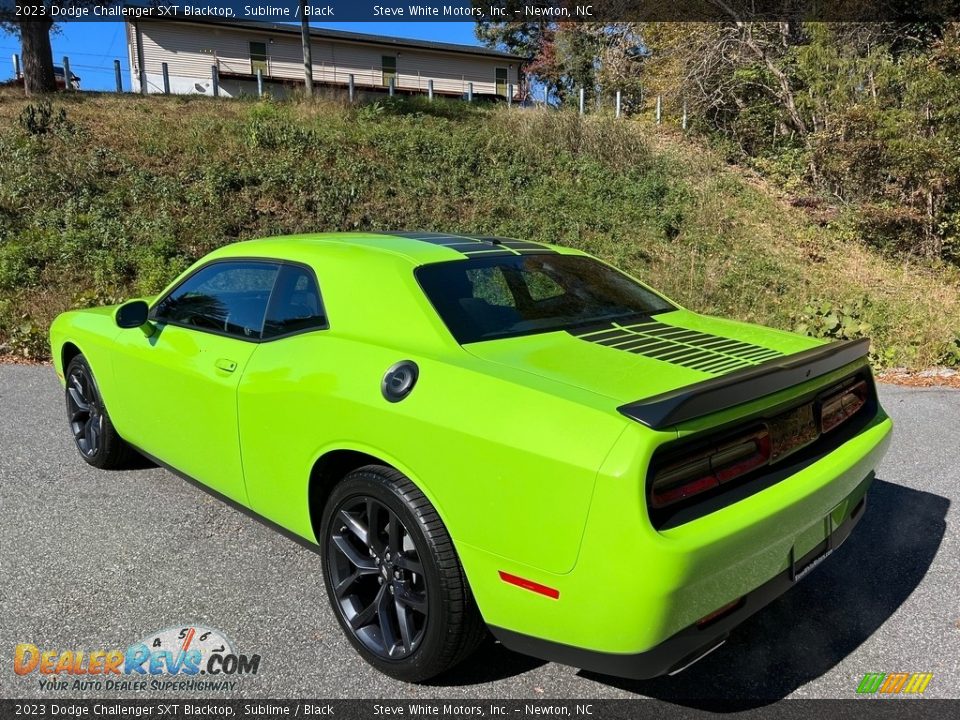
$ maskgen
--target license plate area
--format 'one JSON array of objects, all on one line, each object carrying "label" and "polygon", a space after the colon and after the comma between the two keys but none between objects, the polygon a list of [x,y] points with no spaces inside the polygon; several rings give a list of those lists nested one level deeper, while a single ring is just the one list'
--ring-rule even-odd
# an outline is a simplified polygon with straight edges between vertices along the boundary
[{"label": "license plate area", "polygon": [[802,557],[797,558],[795,548],[791,548],[790,559],[790,576],[792,582],[797,582],[804,578],[832,554],[835,548],[834,541],[834,530],[835,528],[832,512],[824,519],[826,534],[826,538]]}]

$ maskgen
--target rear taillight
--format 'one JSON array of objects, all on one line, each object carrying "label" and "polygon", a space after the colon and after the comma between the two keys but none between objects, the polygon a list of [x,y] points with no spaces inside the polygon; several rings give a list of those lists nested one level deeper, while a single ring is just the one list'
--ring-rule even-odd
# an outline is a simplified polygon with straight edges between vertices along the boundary
[{"label": "rear taillight", "polygon": [[820,404],[820,427],[822,433],[826,433],[836,428],[854,415],[866,404],[868,395],[868,387],[866,382],[861,380],[853,385],[823,399]]},{"label": "rear taillight", "polygon": [[740,477],[753,470],[766,464],[770,460],[771,447],[769,433],[764,427],[699,453],[692,457],[670,465],[657,473],[651,487],[651,504],[653,508],[662,508],[707,491]]}]

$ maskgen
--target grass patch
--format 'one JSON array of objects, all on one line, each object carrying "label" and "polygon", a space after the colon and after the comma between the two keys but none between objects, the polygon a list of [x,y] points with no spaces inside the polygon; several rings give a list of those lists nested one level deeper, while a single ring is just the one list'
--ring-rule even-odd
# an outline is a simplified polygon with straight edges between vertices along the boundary
[{"label": "grass patch", "polygon": [[470,107],[465,103],[398,99],[352,107],[334,98],[313,103],[82,94],[58,97],[47,114],[13,94],[0,95],[0,295],[0,344],[7,353],[45,358],[47,324],[61,310],[154,293],[192,261],[224,243],[268,235],[327,230],[414,229],[492,233],[583,248],[623,267],[692,309],[829,337],[873,336],[877,366],[923,367],[960,362],[960,278],[954,267],[883,256],[850,237],[848,225],[817,223],[804,211],[788,205],[696,143],[635,122],[557,112]]}]

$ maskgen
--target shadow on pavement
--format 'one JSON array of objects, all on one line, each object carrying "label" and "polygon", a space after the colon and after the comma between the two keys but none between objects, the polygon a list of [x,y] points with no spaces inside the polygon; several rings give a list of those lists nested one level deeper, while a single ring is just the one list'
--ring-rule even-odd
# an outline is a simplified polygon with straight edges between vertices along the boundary
[{"label": "shadow on pavement", "polygon": [[641,681],[623,680],[581,671],[581,676],[624,690],[697,709],[733,711],[766,705],[782,698],[809,681],[823,675],[874,634],[918,586],[930,566],[944,537],[949,499],[877,479],[869,492],[866,514],[845,544],[828,560],[795,587],[734,630],[727,644],[677,676]]},{"label": "shadow on pavement", "polygon": [[476,652],[462,663],[449,671],[425,683],[432,686],[449,687],[480,684],[497,681],[524,673],[546,664],[543,660],[513,652],[505,648],[488,635]]}]

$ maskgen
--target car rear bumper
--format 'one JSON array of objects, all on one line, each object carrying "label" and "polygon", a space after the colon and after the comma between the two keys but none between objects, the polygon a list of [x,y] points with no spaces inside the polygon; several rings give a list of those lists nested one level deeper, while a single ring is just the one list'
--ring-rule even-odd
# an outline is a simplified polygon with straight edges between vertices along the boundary
[{"label": "car rear bumper", "polygon": [[680,672],[722,645],[733,629],[795,585],[847,539],[864,514],[867,491],[874,478],[872,471],[846,499],[846,517],[833,528],[826,538],[799,558],[793,557],[787,569],[744,595],[732,611],[700,627],[695,622],[649,650],[632,654],[609,653],[586,649],[534,637],[491,625],[491,633],[507,648],[520,653],[602,674],[633,679],[644,679]]}]

